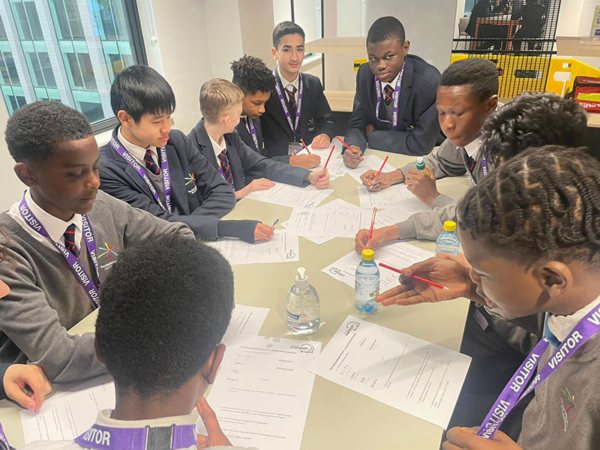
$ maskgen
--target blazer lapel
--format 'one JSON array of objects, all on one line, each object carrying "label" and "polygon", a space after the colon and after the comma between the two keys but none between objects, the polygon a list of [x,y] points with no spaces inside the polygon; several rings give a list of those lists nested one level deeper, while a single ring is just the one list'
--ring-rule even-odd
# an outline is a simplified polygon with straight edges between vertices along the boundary
[{"label": "blazer lapel", "polygon": [[[111,146],[111,151],[115,161],[125,166],[125,172],[137,187],[142,191],[152,198],[153,196],[151,191],[138,172],[125,161]],[[112,138],[117,142],[122,145],[118,138],[118,133],[117,135],[118,126],[113,132]]]},{"label": "blazer lapel", "polygon": [[184,212],[184,215],[189,215],[190,213],[189,203],[187,198],[188,194],[185,183],[187,182],[186,177],[191,177],[191,174],[184,173],[181,163],[177,155],[176,149],[171,145],[167,144],[166,148],[167,154],[167,158],[169,165],[169,171],[171,179],[172,198]]},{"label": "blazer lapel", "polygon": [[407,57],[405,61],[405,67],[403,76],[401,84],[401,89],[399,102],[398,109],[398,131],[404,131],[403,120],[405,112],[411,92],[412,85],[413,81],[413,61]]},{"label": "blazer lapel", "polygon": [[199,150],[201,153],[214,168],[218,170],[219,166],[213,149],[212,144],[204,126],[202,119],[194,129],[195,140]]}]

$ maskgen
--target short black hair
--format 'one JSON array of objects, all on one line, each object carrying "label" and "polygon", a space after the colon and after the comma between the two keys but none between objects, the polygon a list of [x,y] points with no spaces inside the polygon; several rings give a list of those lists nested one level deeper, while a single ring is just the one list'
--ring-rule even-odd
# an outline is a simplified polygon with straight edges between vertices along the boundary
[{"label": "short black hair", "polygon": [[48,159],[59,143],[67,141],[81,140],[93,135],[91,126],[86,116],[76,110],[56,101],[44,100],[25,105],[16,111],[8,120],[5,134],[5,138],[10,154],[16,162],[43,161]]},{"label": "short black hair", "polygon": [[284,21],[275,26],[272,37],[273,43],[273,48],[278,49],[281,38],[287,35],[294,34],[299,34],[305,41],[305,32],[300,26],[293,22],[288,21]]},{"label": "short black hair", "polygon": [[242,89],[246,95],[250,95],[254,94],[258,91],[269,93],[275,88],[275,78],[272,72],[261,59],[251,56],[245,55],[238,60],[231,63],[231,68],[233,72],[232,82]]},{"label": "short black hair", "polygon": [[400,44],[404,44],[406,38],[403,24],[396,18],[391,16],[378,18],[371,26],[367,35],[367,44],[373,44],[394,38],[399,40]]},{"label": "short black hair", "polygon": [[556,146],[530,149],[493,170],[476,188],[470,190],[458,206],[458,218],[461,229],[469,231],[473,239],[481,239],[495,253],[508,260],[529,267],[541,259],[568,262],[579,262],[595,270],[600,269],[600,163],[583,150]]},{"label": "short black hair", "polygon": [[569,147],[577,147],[584,146],[587,129],[587,119],[583,110],[574,101],[565,99],[553,93],[541,92],[525,92],[516,97],[513,101],[505,105],[490,115],[482,127],[480,138],[482,142],[481,148],[484,156],[496,166],[501,163],[510,159],[521,152],[531,147],[541,147],[547,145],[559,145]]},{"label": "short black hair", "polygon": [[164,77],[151,67],[144,65],[135,65],[127,68],[117,75],[111,87],[111,105],[115,115],[122,110],[131,116],[137,124],[144,114],[171,114],[175,110],[176,104],[175,96],[171,87]]},{"label": "short black hair", "polygon": [[168,397],[199,372],[223,337],[230,320],[233,303],[233,276],[230,266],[218,251],[195,240],[177,234],[155,238],[151,244],[130,248],[123,252],[102,285],[101,302],[96,327],[96,338],[100,354],[119,388],[124,389],[141,397]]},{"label": "short black hair", "polygon": [[445,87],[470,85],[471,92],[478,101],[482,102],[486,101],[493,96],[498,94],[499,88],[499,75],[496,66],[492,61],[480,58],[469,58],[457,61],[444,70],[441,76],[440,85]]}]

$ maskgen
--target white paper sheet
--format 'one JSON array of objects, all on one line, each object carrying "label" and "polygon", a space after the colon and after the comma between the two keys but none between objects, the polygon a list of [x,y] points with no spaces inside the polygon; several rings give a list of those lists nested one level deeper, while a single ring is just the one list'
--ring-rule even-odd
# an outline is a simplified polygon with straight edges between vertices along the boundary
[{"label": "white paper sheet", "polygon": [[246,341],[254,339],[258,334],[269,312],[269,308],[256,307],[238,304],[237,303],[232,312],[231,320],[222,341],[226,345],[228,349]]},{"label": "white paper sheet", "polygon": [[406,220],[412,215],[418,212],[431,211],[427,206],[419,202],[418,204],[413,201],[407,201],[398,206],[390,207],[377,212],[376,228],[390,226]]},{"label": "white paper sheet", "polygon": [[[360,184],[362,185],[362,182],[360,178],[363,174],[370,170],[379,171],[384,161],[385,160],[375,155],[370,155],[363,158],[365,159],[361,162],[358,167],[354,169],[346,168],[346,172]],[[387,161],[381,172],[386,173],[395,171],[396,169]]]},{"label": "white paper sheet", "polygon": [[[407,188],[406,184],[398,184],[383,190],[374,192],[369,191],[366,187],[358,187],[359,200],[361,208],[371,208],[375,207],[382,209],[390,207],[405,208],[416,211],[429,211],[432,209],[419,201]],[[264,193],[269,191],[260,191]]]},{"label": "white paper sheet", "polygon": [[[375,261],[378,263],[383,262],[399,269],[405,268],[413,264],[427,259],[434,256],[434,254],[404,242],[399,242],[383,246],[375,249]],[[361,255],[353,251],[322,270],[322,272],[327,274],[353,288],[355,287],[355,274],[356,268],[361,260]],[[379,267],[380,273],[380,294],[398,285],[399,283],[398,278],[399,274],[388,269]]]},{"label": "white paper sheet", "polygon": [[115,388],[110,376],[104,376],[90,381],[68,391],[53,396],[46,400],[38,414],[27,411],[20,411],[25,444],[38,440],[71,440],[83,433],[95,422],[99,411],[105,409],[115,409]]},{"label": "white paper sheet", "polygon": [[327,189],[319,190],[313,185],[303,188],[280,183],[276,183],[274,187],[268,190],[255,191],[248,195],[246,198],[268,203],[291,207],[308,208],[315,208],[326,198],[333,192],[333,189]]},{"label": "white paper sheet", "polygon": [[[220,371],[216,381],[209,394],[208,402],[216,413],[223,431],[234,445],[259,448],[263,450],[294,450],[300,447],[315,376],[307,370],[315,363],[321,348],[320,342],[258,337],[254,341],[235,347]],[[200,420],[196,428],[202,433],[203,425]]]},{"label": "white paper sheet", "polygon": [[[313,169],[311,169],[316,171],[323,170],[325,163],[326,163],[332,148],[335,144],[335,148],[332,154],[327,168],[330,175],[330,180],[332,181],[339,177],[346,175],[346,168],[341,157],[341,149],[342,145],[336,140],[334,140],[327,149],[314,150],[310,144],[309,147],[311,154],[320,156],[321,160],[320,165]],[[305,148],[296,155],[303,155],[308,154]]]},{"label": "white paper sheet", "polygon": [[420,418],[443,428],[447,427],[466,376],[472,358],[461,354],[410,336],[354,317],[349,315],[318,359],[317,363],[311,370],[316,374],[338,384],[368,396],[383,403]]},{"label": "white paper sheet", "polygon": [[295,262],[299,261],[299,248],[298,237],[296,234],[288,233],[284,230],[275,230],[274,235],[270,241],[251,244],[237,239],[225,239],[213,242],[208,242],[207,244],[218,250],[229,262],[232,265],[238,265],[263,263]]},{"label": "white paper sheet", "polygon": [[291,233],[296,233],[301,236],[330,237],[354,237],[359,230],[364,227],[369,227],[372,219],[373,211],[354,207],[350,209],[334,206],[311,209],[299,209],[295,208],[287,223],[287,231]]}]

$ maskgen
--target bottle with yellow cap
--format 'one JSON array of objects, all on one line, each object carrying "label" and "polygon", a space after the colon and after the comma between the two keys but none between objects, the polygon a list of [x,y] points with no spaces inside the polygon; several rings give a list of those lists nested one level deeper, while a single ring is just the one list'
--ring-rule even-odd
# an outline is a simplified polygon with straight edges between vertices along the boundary
[{"label": "bottle with yellow cap", "polygon": [[459,254],[460,246],[458,237],[456,233],[456,223],[453,221],[445,221],[444,224],[444,229],[437,239],[436,241],[435,254],[442,253],[447,254],[453,256],[458,256]]},{"label": "bottle with yellow cap", "polygon": [[355,275],[355,303],[358,310],[362,312],[369,313],[374,312],[378,305],[375,301],[375,297],[379,294],[380,276],[379,270],[374,259],[374,251],[370,249],[365,249],[362,253],[362,259],[357,267]]}]

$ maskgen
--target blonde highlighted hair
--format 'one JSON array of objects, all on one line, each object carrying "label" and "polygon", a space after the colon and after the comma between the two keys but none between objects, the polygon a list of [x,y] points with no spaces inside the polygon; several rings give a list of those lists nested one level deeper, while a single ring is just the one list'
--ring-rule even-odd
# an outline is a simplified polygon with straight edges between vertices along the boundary
[{"label": "blonde highlighted hair", "polygon": [[243,102],[244,94],[240,88],[231,82],[223,79],[215,78],[204,83],[201,88],[199,97],[200,103],[200,109],[205,121],[212,123],[217,122],[221,114],[234,106]]}]

